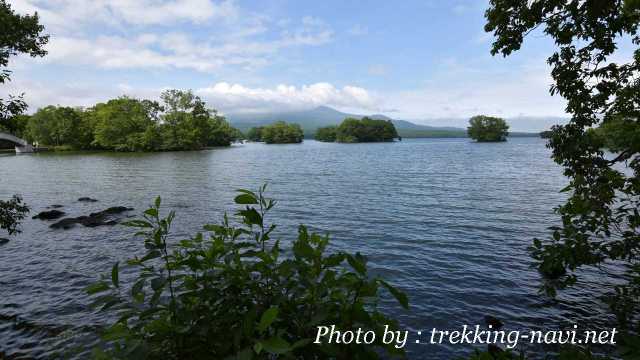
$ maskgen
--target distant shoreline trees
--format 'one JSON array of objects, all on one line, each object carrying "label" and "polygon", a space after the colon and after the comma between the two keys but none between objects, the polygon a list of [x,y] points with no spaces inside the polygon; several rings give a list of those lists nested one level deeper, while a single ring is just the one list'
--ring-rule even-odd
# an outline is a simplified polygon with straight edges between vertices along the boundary
[{"label": "distant shoreline trees", "polygon": [[361,119],[347,118],[337,127],[329,127],[319,128],[316,133],[316,140],[327,142],[333,142],[335,141],[345,143],[370,142],[385,142],[392,141],[399,136],[396,129],[391,121],[387,120],[376,120],[366,117]]},{"label": "distant shoreline trees", "polygon": [[467,130],[469,137],[479,142],[501,142],[506,141],[509,127],[505,120],[500,118],[481,115],[472,117],[469,121],[469,126]]},{"label": "distant shoreline trees", "polygon": [[161,94],[161,102],[131,98],[125,96],[102,103],[86,109],[69,107],[49,106],[40,109],[31,116],[23,115],[16,120],[16,135],[20,136],[44,146],[52,146],[58,149],[68,149],[87,150],[94,149],[131,152],[144,151],[197,150],[214,146],[228,146],[239,137],[239,131],[231,127],[227,121],[214,110],[207,108],[205,102],[190,91],[168,90]]},{"label": "distant shoreline trees", "polygon": [[262,141],[268,144],[302,143],[304,136],[303,131],[299,124],[293,124],[282,121],[278,121],[269,125],[249,129],[247,133],[247,138],[252,141]]},{"label": "distant shoreline trees", "polygon": [[326,127],[321,127],[316,130],[315,137],[316,140],[324,142],[334,142],[336,141],[337,133],[337,127],[335,126],[328,126]]}]

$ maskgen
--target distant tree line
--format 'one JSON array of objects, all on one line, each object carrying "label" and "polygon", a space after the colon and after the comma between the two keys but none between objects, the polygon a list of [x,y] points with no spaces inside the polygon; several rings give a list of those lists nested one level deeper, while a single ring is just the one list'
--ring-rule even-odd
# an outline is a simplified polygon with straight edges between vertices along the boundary
[{"label": "distant tree line", "polygon": [[261,141],[270,144],[295,143],[300,143],[303,141],[304,135],[303,131],[299,124],[291,124],[283,121],[279,121],[272,124],[264,126],[251,128],[247,131],[246,138],[252,141]]},{"label": "distant tree line", "polygon": [[147,151],[196,150],[211,146],[227,146],[242,135],[238,130],[230,126],[228,122],[214,110],[207,108],[205,102],[190,91],[168,90],[161,94],[161,102],[137,99],[124,96],[86,109],[56,106],[48,106],[40,109],[32,115],[22,115],[14,117],[4,125],[6,131],[41,145],[73,149],[99,149],[119,151]]},{"label": "distant tree line", "polygon": [[335,126],[323,127],[318,129],[315,136],[316,140],[327,142],[334,142],[334,141],[346,143],[367,142],[382,142],[391,141],[398,136],[397,130],[391,121],[387,120],[376,120],[366,117],[361,119],[347,118],[339,125]]}]

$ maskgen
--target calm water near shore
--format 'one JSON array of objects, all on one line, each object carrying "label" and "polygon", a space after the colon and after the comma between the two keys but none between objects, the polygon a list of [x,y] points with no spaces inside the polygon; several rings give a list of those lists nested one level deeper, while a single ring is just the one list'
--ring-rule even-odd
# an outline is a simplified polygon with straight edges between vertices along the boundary
[{"label": "calm water near shore", "polygon": [[[248,144],[197,152],[134,154],[94,153],[46,153],[30,155],[0,155],[0,199],[20,192],[35,214],[56,203],[70,216],[84,215],[113,206],[131,206],[140,214],[157,194],[163,197],[164,208],[177,210],[174,240],[178,240],[221,218],[224,211],[232,213],[235,188],[255,188],[268,181],[269,195],[279,200],[270,220],[278,224],[277,235],[286,243],[295,236],[297,226],[302,223],[319,232],[331,232],[333,248],[368,255],[371,269],[407,292],[412,309],[405,311],[390,300],[382,308],[400,318],[402,327],[412,332],[458,328],[464,324],[482,324],[485,314],[503,319],[507,329],[552,329],[573,324],[604,325],[592,323],[604,308],[601,303],[578,300],[581,287],[592,287],[597,278],[586,276],[581,284],[552,303],[538,294],[540,280],[526,249],[534,237],[548,237],[547,228],[558,221],[552,210],[564,200],[558,191],[567,184],[560,168],[552,160],[542,138],[513,138],[505,143],[474,143],[466,139],[413,139],[392,143],[360,144],[330,144],[307,140],[303,144],[287,145]],[[142,242],[131,238],[132,230],[121,226],[51,230],[50,222],[28,219],[23,224],[23,233],[0,247],[0,353],[46,358],[66,352],[82,359],[95,340],[95,328],[106,321],[103,315],[89,309],[84,287],[111,269],[112,264],[142,250]],[[469,353],[470,346],[418,345],[410,334],[410,358],[441,359]],[[75,200],[86,195],[100,201],[84,204]],[[531,351],[539,353],[543,348],[528,346]]]}]

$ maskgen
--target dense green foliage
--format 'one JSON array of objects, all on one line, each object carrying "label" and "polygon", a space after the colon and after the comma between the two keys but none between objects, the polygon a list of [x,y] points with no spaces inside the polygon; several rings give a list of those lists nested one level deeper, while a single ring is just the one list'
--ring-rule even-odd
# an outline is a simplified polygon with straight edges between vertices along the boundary
[{"label": "dense green foliage", "polygon": [[595,135],[600,138],[593,141],[601,141],[603,147],[610,151],[617,153],[636,147],[640,144],[640,123],[628,118],[616,117],[618,118],[612,118],[607,121],[602,123],[598,128],[592,129],[595,131]]},{"label": "dense green foliage", "polygon": [[204,102],[190,91],[168,90],[161,94],[162,103],[125,97],[110,100],[86,109],[65,107],[48,106],[40,109],[31,116],[23,116],[16,120],[20,135],[31,141],[47,146],[66,147],[74,149],[102,149],[120,151],[196,150],[211,146],[227,146],[239,137],[239,132],[233,128],[214,110],[207,109]]},{"label": "dense green foliage", "polygon": [[245,207],[236,213],[240,224],[234,227],[226,215],[220,224],[204,226],[204,232],[177,243],[173,251],[169,247],[171,226],[175,215],[172,211],[165,217],[161,217],[160,198],[145,212],[143,218],[127,223],[140,230],[137,234],[143,237],[146,255],[129,260],[127,274],[136,273],[138,277],[130,286],[120,282],[120,268],[117,262],[111,271],[110,281],[105,279],[87,288],[89,294],[98,294],[95,304],[103,309],[117,313],[119,319],[104,332],[105,347],[96,350],[97,358],[166,359],[272,359],[276,357],[307,359],[375,359],[384,354],[403,354],[401,350],[381,343],[381,336],[372,344],[313,344],[318,325],[336,324],[336,328],[372,330],[379,335],[385,324],[395,326],[396,322],[378,311],[376,307],[381,289],[385,289],[407,309],[408,303],[405,295],[381,279],[368,275],[365,257],[359,254],[327,253],[328,237],[310,233],[301,225],[290,255],[281,250],[280,242],[270,240],[275,226],[267,223],[266,216],[276,202],[264,197],[265,186],[257,192],[239,190],[234,202]]},{"label": "dense green foliage", "polygon": [[329,126],[325,127],[321,127],[316,130],[315,137],[316,140],[326,142],[335,142],[337,137],[337,127],[335,126]]},{"label": "dense green foliage", "polygon": [[[39,18],[37,14],[31,15],[24,15],[16,14],[9,3],[5,0],[0,0],[0,84],[10,81],[10,76],[11,72],[7,68],[9,61],[9,57],[19,54],[27,54],[33,57],[40,57],[46,55],[44,48],[49,39],[48,35],[42,35],[44,28],[39,22]],[[13,123],[10,121],[16,116],[21,114],[26,110],[27,106],[21,95],[15,96],[10,95],[8,99],[4,99],[0,98],[0,130],[13,131]]]},{"label": "dense green foliage", "polygon": [[258,142],[262,141],[262,131],[263,127],[253,127],[248,130],[246,134],[246,138],[251,141]]},{"label": "dense green foliage", "polygon": [[[559,94],[567,100],[567,111],[573,116],[567,125],[555,126],[549,143],[555,161],[563,166],[570,183],[564,190],[569,195],[566,203],[557,209],[563,224],[553,229],[552,237],[547,240],[536,239],[532,248],[533,254],[547,280],[545,289],[553,295],[557,289],[576,283],[580,267],[589,266],[601,269],[607,277],[607,263],[622,262],[629,273],[624,278],[614,281],[607,301],[623,328],[636,335],[640,295],[640,145],[638,139],[638,124],[640,113],[640,39],[638,33],[640,22],[640,2],[636,0],[578,1],[545,0],[530,2],[514,0],[492,0],[490,9],[486,13],[487,21],[486,30],[494,32],[496,38],[491,53],[506,56],[521,48],[525,35],[537,28],[551,37],[558,48],[548,59],[554,83],[550,92]],[[623,43],[633,49],[633,57],[620,63],[614,62],[626,58],[616,51]],[[597,126],[605,133],[605,139],[598,135]],[[606,146],[615,153],[611,155],[602,149]]]},{"label": "dense green foliage", "polygon": [[336,141],[341,142],[353,143],[354,142],[376,142],[393,141],[393,139],[399,137],[395,127],[391,121],[385,120],[376,120],[365,117],[361,119],[347,118],[336,128]]},{"label": "dense green foliage", "polygon": [[304,135],[302,128],[297,124],[290,124],[283,121],[278,121],[272,124],[260,127],[252,128],[247,132],[247,138],[252,141],[263,141],[268,144],[296,143],[300,143],[303,141]]},{"label": "dense green foliage", "polygon": [[[31,15],[20,15],[15,13],[10,4],[4,0],[0,0],[0,84],[10,81],[11,71],[7,69],[9,57],[19,54],[27,54],[33,57],[40,57],[46,54],[44,47],[48,41],[48,36],[42,34],[44,27],[40,24],[37,14]],[[9,200],[0,200],[0,228],[7,231],[11,235],[19,232],[19,224],[29,211],[29,207],[23,203],[21,196],[15,195]],[[19,117],[28,107],[21,96],[9,96],[8,100],[0,98],[0,131],[17,132],[20,128],[21,123]]]},{"label": "dense green foliage", "polygon": [[479,142],[495,142],[506,141],[509,127],[506,122],[506,121],[500,118],[481,115],[472,117],[469,121],[469,126],[467,129],[468,136],[473,139]]},{"label": "dense green foliage", "polygon": [[11,199],[6,201],[0,199],[0,229],[6,230],[10,236],[20,232],[19,226],[21,221],[30,210],[28,206],[24,204],[21,197],[15,194]]}]

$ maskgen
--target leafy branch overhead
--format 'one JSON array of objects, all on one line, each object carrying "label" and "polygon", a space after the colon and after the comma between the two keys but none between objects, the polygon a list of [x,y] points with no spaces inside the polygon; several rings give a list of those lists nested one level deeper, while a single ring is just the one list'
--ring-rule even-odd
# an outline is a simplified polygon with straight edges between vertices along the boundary
[{"label": "leafy branch overhead", "polygon": [[[580,275],[579,269],[589,266],[606,271],[609,264],[621,261],[629,272],[610,289],[607,301],[624,329],[636,329],[640,302],[640,176],[640,47],[640,0],[585,1],[545,0],[530,1],[510,0],[492,0],[486,14],[487,22],[485,30],[495,35],[491,53],[507,56],[520,49],[528,34],[540,31],[554,39],[556,48],[547,61],[551,68],[553,83],[549,92],[560,95],[567,100],[566,111],[572,115],[569,124],[554,127],[549,143],[555,161],[564,167],[564,174],[571,180],[565,190],[569,199],[556,210],[561,218],[561,225],[551,229],[553,235],[547,240],[534,240],[532,253],[547,280],[545,289],[550,293],[576,282]],[[623,47],[632,50],[630,58],[622,54]]]}]

